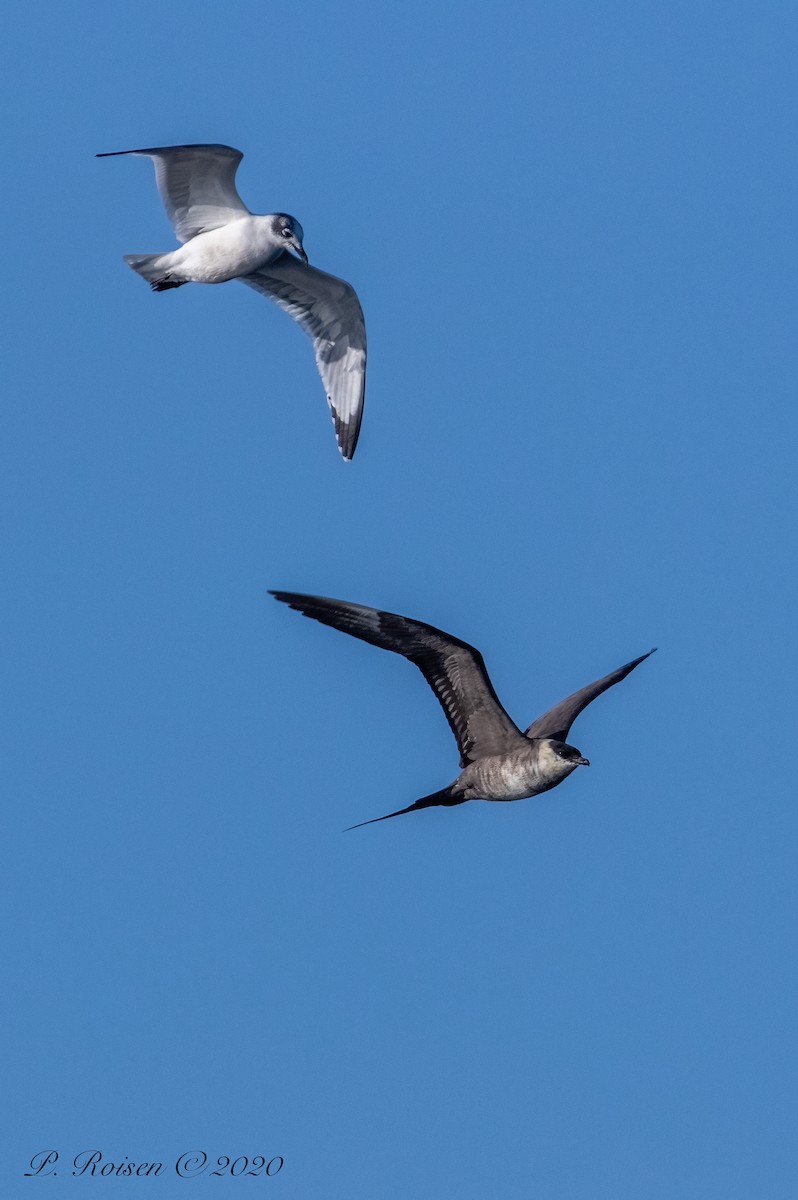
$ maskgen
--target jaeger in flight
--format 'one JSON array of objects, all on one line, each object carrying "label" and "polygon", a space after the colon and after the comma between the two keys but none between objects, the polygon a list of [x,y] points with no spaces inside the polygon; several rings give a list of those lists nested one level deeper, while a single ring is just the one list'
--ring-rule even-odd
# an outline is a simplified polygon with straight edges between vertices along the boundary
[{"label": "jaeger in flight", "polygon": [[501,705],[488,676],[481,654],[472,646],[432,626],[402,616],[351,603],[309,595],[273,591],[274,597],[309,617],[409,659],[420,669],[442,706],[460,749],[462,771],[448,787],[422,798],[405,808],[348,828],[353,828],[431,806],[454,806],[472,799],[508,801],[530,798],[557,786],[580,765],[590,765],[580,751],[565,741],[574,720],[592,700],[623,679],[652,653],[653,649],[567,697],[521,732]]}]

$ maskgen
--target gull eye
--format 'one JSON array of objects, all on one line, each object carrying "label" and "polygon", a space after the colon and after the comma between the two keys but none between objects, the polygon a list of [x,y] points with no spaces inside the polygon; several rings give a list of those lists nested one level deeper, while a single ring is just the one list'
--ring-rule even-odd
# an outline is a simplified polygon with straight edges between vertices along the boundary
[{"label": "gull eye", "polygon": [[284,227],[281,232],[282,232],[282,236],[287,237],[291,237],[293,233],[292,229],[289,227]]}]

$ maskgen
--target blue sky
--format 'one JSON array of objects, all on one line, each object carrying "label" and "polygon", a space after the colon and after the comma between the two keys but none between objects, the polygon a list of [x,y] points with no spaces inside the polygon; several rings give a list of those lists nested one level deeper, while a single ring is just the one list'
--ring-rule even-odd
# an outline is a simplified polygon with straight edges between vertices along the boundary
[{"label": "blue sky", "polygon": [[[7,1096],[2,1195],[235,1191],[234,1181],[176,1180],[179,1154],[284,1156],[282,1173],[257,1185],[287,1198],[618,1200],[794,1196],[796,1072],[794,646],[796,114],[794,5],[774,3],[440,4],[85,4],[62,9],[16,4],[6,18],[6,307],[8,397],[2,442],[4,731]],[[308,342],[283,314],[238,284],[152,295],[120,256],[174,246],[146,159],[95,160],[97,150],[214,140],[241,147],[240,192],[256,211],[289,210],[303,222],[310,261],[355,283],[366,313],[371,361],[364,429],[353,464],[340,462]],[[656,644],[660,652],[580,718],[571,737],[593,764],[538,801],[432,810],[343,835],[341,828],[405,805],[452,779],[458,758],[444,718],[419,674],[401,660],[296,616],[266,597],[270,587],[338,596],[426,619],[480,646],[503,703],[522,726],[563,695]],[[164,1161],[170,1173],[155,1181],[73,1179],[69,1160],[96,1148],[110,1161]],[[32,1154],[57,1148],[60,1174],[47,1185],[22,1178]]]}]

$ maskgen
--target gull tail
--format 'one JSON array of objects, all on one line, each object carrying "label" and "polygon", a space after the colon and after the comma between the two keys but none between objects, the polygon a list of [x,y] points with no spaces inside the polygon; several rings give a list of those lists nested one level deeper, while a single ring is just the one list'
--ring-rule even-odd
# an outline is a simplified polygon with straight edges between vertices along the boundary
[{"label": "gull tail", "polygon": [[125,255],[124,260],[130,267],[150,283],[151,288],[155,291],[162,291],[182,286],[181,282],[172,281],[169,277],[169,273],[164,266],[164,260],[169,255],[157,254],[148,254],[146,255]]},{"label": "gull tail", "polygon": [[383,816],[359,823],[345,829],[347,831],[394,817],[400,815],[433,806],[454,806],[465,802],[464,798],[452,793],[451,788],[447,788],[422,798],[407,807]]}]

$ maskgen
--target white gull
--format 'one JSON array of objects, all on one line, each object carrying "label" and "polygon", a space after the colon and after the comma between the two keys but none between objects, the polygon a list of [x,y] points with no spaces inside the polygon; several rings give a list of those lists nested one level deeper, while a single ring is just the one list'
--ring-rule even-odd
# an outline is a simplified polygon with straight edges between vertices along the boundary
[{"label": "white gull", "polygon": [[359,435],[365,392],[366,350],[365,322],[358,297],[349,283],[309,265],[303,245],[304,234],[299,221],[287,214],[252,215],[243,203],[235,188],[235,175],[243,154],[234,148],[219,144],[199,144],[111,152],[97,157],[133,154],[148,157],[154,161],[158,189],[181,248],[164,254],[126,255],[124,260],[158,292],[176,288],[188,283],[221,283],[236,278],[275,302],[298,322],[311,339],[333,419],[337,441],[343,458],[352,459]]}]

